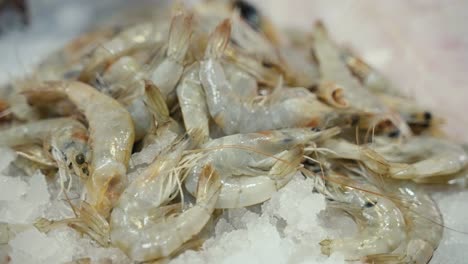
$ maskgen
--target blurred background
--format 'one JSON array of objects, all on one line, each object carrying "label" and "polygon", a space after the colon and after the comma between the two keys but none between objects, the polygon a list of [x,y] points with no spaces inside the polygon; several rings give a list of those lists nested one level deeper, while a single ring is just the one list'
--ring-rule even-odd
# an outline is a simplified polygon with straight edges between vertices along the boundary
[{"label": "blurred background", "polygon": [[[307,31],[312,29],[314,22],[320,19],[324,22],[333,38],[339,43],[354,48],[368,62],[383,72],[399,87],[419,103],[427,107],[446,120],[445,131],[453,138],[468,142],[468,133],[464,132],[468,125],[468,108],[465,102],[468,98],[468,1],[456,0],[398,0],[386,1],[364,0],[356,1],[344,0],[251,0],[264,14],[268,16],[280,27],[299,28]],[[48,53],[62,46],[74,37],[111,16],[118,18],[123,12],[149,4],[155,13],[167,1],[149,0],[130,1],[120,0],[12,0],[0,0],[0,84],[13,80],[31,70],[32,66]],[[447,231],[448,237],[440,246],[431,263],[465,263],[467,255],[468,235]],[[435,195],[444,214],[454,216],[446,219],[446,225],[459,230],[466,230],[466,220],[461,222],[463,212],[460,208],[466,200],[466,193],[442,193]],[[185,1],[193,5],[196,0]],[[457,205],[453,200],[460,200]]]},{"label": "blurred background", "polygon": [[[280,27],[290,27],[310,30],[315,20],[323,20],[334,38],[341,44],[354,48],[370,63],[382,71],[405,92],[423,105],[433,110],[447,120],[445,131],[454,138],[468,142],[468,134],[464,130],[468,125],[468,116],[465,112],[467,95],[468,67],[468,2],[459,0],[400,0],[386,1],[364,0],[359,1],[339,0],[250,0],[256,5]],[[130,1],[118,0],[102,0],[98,1],[86,0],[0,0],[0,6],[4,11],[0,18],[0,82],[4,82],[24,73],[41,57],[60,46],[92,25],[110,16],[120,13],[116,10],[126,10],[150,3],[161,3],[167,1],[149,0]],[[26,6],[26,17],[19,16],[22,6]],[[188,0],[189,4],[198,1]],[[157,4],[151,7],[157,9]],[[28,23],[23,27],[22,22]]]}]

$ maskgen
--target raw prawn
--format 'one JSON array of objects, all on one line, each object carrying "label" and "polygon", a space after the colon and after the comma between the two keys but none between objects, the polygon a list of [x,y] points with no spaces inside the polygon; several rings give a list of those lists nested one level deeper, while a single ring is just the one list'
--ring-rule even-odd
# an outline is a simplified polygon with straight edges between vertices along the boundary
[{"label": "raw prawn", "polygon": [[367,263],[404,263],[425,264],[429,262],[442,237],[443,231],[443,220],[438,206],[430,196],[412,184],[405,183],[404,185],[400,183],[386,181],[384,188],[391,193],[396,192],[402,199],[401,204],[399,207],[405,219],[407,228],[407,237],[405,242],[394,251],[387,254],[382,254],[372,255],[364,257],[363,261]]},{"label": "raw prawn", "polygon": [[[320,143],[319,149],[323,149],[322,155],[327,158],[334,159],[346,159],[355,160],[361,162],[368,168],[374,172],[383,175],[387,174],[390,166],[386,160],[378,154],[369,148],[353,144],[345,140],[341,139],[329,139]],[[317,148],[311,147],[306,148],[306,153],[310,155],[312,151],[313,151]]]},{"label": "raw prawn", "polygon": [[163,21],[156,22],[155,21],[137,24],[124,30],[107,42],[97,47],[92,53],[88,61],[81,72],[78,78],[80,81],[87,82],[94,80],[95,74],[101,72],[103,69],[114,61],[123,56],[128,55],[137,50],[144,48],[153,46],[156,47],[161,44],[167,35],[168,27],[168,23]]},{"label": "raw prawn", "polygon": [[86,84],[78,82],[45,82],[40,87],[24,92],[29,96],[33,96],[39,100],[47,100],[49,95],[56,95],[51,97],[52,101],[58,96],[66,97],[74,103],[80,111],[84,113],[89,124],[90,136],[90,143],[93,153],[90,168],[90,176],[87,181],[86,185],[87,193],[87,200],[101,213],[106,216],[117,200],[126,184],[124,176],[126,172],[134,139],[134,127],[129,113],[115,100],[99,92],[92,87]]},{"label": "raw prawn", "polygon": [[[215,208],[239,208],[256,204],[266,201],[275,193],[290,181],[297,171],[297,169],[303,158],[303,146],[298,146],[287,151],[280,153],[273,158],[267,161],[262,161],[262,170],[269,170],[261,174],[249,176],[235,176],[223,179],[223,186]],[[267,169],[271,166],[271,169]]]},{"label": "raw prawn", "polygon": [[[189,155],[200,156],[198,164],[204,164],[210,163],[222,176],[223,187],[220,196],[224,198],[217,203],[220,208],[244,206],[262,202],[270,197],[272,192],[286,184],[290,178],[290,173],[296,170],[297,164],[302,158],[302,149],[295,146],[304,145],[316,141],[324,140],[339,133],[339,129],[334,128],[318,132],[307,129],[287,129],[275,131],[265,131],[256,133],[232,135],[212,140],[202,145],[199,151]],[[201,165],[192,167],[185,182],[186,189],[191,193],[195,193],[198,176],[201,170]],[[281,169],[285,173],[275,173]],[[241,193],[245,191],[246,197]]]},{"label": "raw prawn", "polygon": [[248,100],[243,100],[234,94],[230,92],[229,84],[226,79],[224,70],[219,60],[226,45],[229,39],[230,25],[229,20],[225,20],[215,31],[210,38],[206,51],[205,58],[200,65],[200,79],[206,94],[208,109],[216,124],[221,127],[226,134],[231,134],[240,132],[245,133],[272,129],[307,126],[313,126],[313,127],[330,125],[352,119],[349,115],[340,115],[327,106],[319,102],[314,95],[304,89],[295,89],[293,98],[287,98],[294,93],[285,92],[285,94],[279,96],[278,100],[270,100],[274,102],[265,105],[252,103]]},{"label": "raw prawn", "polygon": [[344,210],[352,216],[360,227],[360,231],[356,236],[336,239],[326,239],[320,242],[322,253],[328,255],[336,251],[341,251],[350,259],[360,258],[367,255],[392,252],[406,239],[406,227],[404,217],[398,207],[389,199],[385,197],[376,195],[370,192],[378,193],[379,189],[368,183],[358,183],[348,180],[347,183],[352,182],[351,186],[355,187],[359,186],[360,190],[344,186],[330,190],[334,195],[330,198],[335,201],[329,202],[328,206]]},{"label": "raw prawn", "polygon": [[468,156],[464,149],[458,144],[449,140],[425,136],[411,138],[404,142],[395,142],[389,138],[379,137],[375,138],[374,143],[368,146],[378,153],[391,163],[389,173],[390,177],[401,179],[409,179],[417,182],[426,180],[430,177],[440,176],[454,174],[466,168],[468,161]]},{"label": "raw prawn", "polygon": [[[221,184],[218,173],[209,165],[206,165],[203,169],[198,185],[196,193],[197,198],[194,206],[177,214],[170,213],[175,207],[171,205],[165,207],[153,208],[139,225],[126,226],[127,222],[120,218],[125,215],[117,216],[113,216],[111,237],[112,243],[120,248],[130,256],[133,260],[140,261],[145,261],[152,260],[168,256],[201,231],[210,218],[215,206],[221,188]],[[120,224],[121,228],[114,230],[114,226],[119,226]]]},{"label": "raw prawn", "polygon": [[64,170],[69,170],[84,179],[88,178],[89,172],[89,165],[91,158],[91,151],[88,145],[88,131],[81,123],[71,118],[57,118],[37,121],[11,127],[0,131],[0,146],[20,147],[24,149],[24,145],[29,145],[38,143],[43,145],[46,151],[52,155],[55,161],[64,165]]}]

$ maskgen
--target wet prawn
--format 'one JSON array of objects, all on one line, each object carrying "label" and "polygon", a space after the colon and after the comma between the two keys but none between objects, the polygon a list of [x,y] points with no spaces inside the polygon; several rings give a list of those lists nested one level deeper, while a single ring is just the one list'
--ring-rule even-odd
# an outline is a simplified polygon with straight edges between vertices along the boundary
[{"label": "wet prawn", "polygon": [[[91,205],[96,207],[103,215],[107,215],[126,185],[124,176],[126,172],[134,139],[134,128],[130,115],[123,106],[113,99],[99,92],[92,87],[86,84],[78,82],[45,82],[40,86],[24,92],[29,96],[33,96],[39,100],[47,101],[49,99],[55,100],[58,96],[66,97],[75,104],[80,111],[83,112],[89,124],[90,135],[89,139],[91,148],[93,153],[90,165],[90,176],[86,182],[87,198]],[[56,95],[49,98],[50,95]]]}]

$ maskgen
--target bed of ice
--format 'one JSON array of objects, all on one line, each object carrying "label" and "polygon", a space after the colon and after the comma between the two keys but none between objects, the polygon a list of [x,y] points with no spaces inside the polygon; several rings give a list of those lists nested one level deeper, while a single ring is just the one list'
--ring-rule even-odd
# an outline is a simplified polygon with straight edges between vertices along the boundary
[{"label": "bed of ice", "polygon": [[[411,69],[412,60],[405,56],[397,66],[395,57],[402,47],[379,41],[379,25],[385,28],[393,12],[400,11],[396,26],[406,23],[410,28],[399,33],[411,46],[425,39],[438,39],[430,34],[439,34],[438,38],[450,38],[452,49],[438,52],[442,59],[438,62],[442,65],[418,68],[412,73],[401,74],[400,84],[415,85],[419,82],[428,85],[420,100],[433,107],[431,96],[427,93],[437,94],[434,90],[445,84],[446,95],[456,102],[444,108],[442,112],[449,121],[449,125],[454,126],[452,114],[460,116],[462,106],[457,104],[457,94],[465,93],[450,85],[467,79],[452,71],[440,77],[434,75],[435,70],[444,68],[454,69],[457,63],[450,59],[456,54],[467,59],[468,43],[460,50],[462,38],[454,39],[453,35],[464,30],[456,27],[455,22],[462,20],[461,15],[468,5],[456,4],[456,1],[443,1],[452,8],[441,6],[434,15],[438,1],[412,1],[410,5],[403,1],[392,1],[392,6],[388,3],[376,4],[371,1],[363,1],[357,6],[335,1],[305,1],[295,0],[286,9],[281,1],[256,1],[279,22],[291,26],[305,26],[319,16],[324,18],[332,33],[340,36],[339,40],[356,45],[361,43],[368,52],[364,54],[373,63],[393,77],[402,69]],[[225,213],[215,227],[215,235],[205,242],[201,252],[187,251],[171,262],[174,263],[344,263],[344,257],[338,253],[328,257],[321,255],[318,242],[324,238],[351,235],[355,230],[352,221],[344,216],[325,212],[325,202],[322,196],[312,193],[312,183],[298,176],[263,205],[245,209],[231,210]],[[44,176],[38,172],[31,177],[10,177],[10,164],[15,158],[15,153],[8,149],[0,149],[0,222],[14,223],[18,233],[7,245],[0,244],[0,263],[7,262],[3,251],[9,246],[12,250],[10,263],[64,263],[80,257],[91,257],[96,261],[109,258],[115,263],[130,263],[124,254],[115,248],[99,248],[93,242],[64,227],[44,235],[29,225],[38,217],[56,218],[72,214],[66,202],[54,199],[57,191],[48,189]],[[24,73],[45,54],[62,45],[89,25],[93,17],[105,13],[106,7],[112,1],[73,1],[37,0],[32,2],[31,11],[34,23],[27,31],[10,32],[0,37],[0,83]],[[462,187],[430,188],[444,216],[444,224],[453,229],[468,232],[468,212],[466,204],[468,200],[468,189]],[[443,240],[430,263],[465,263],[468,258],[468,235],[445,229]],[[417,31],[419,23],[424,23],[432,32],[423,32],[419,26],[420,39],[416,41],[409,41],[406,34]],[[458,128],[450,131],[453,136],[466,140],[468,135],[459,133],[466,122],[458,122]],[[445,34],[434,24],[447,20]],[[279,16],[279,11],[297,12],[297,16]],[[0,230],[0,243],[6,242],[5,230]],[[465,73],[468,69],[468,59],[461,66]],[[420,20],[411,24],[406,16]],[[120,5],[125,1],[113,1],[111,5]],[[380,17],[376,14],[387,14],[381,10],[389,10],[388,15]],[[314,11],[310,14],[303,11],[306,7]],[[372,19],[381,24],[368,24]],[[426,54],[427,50],[421,49],[418,54]],[[432,60],[432,55],[427,55],[426,60]],[[146,157],[139,156],[140,160],[144,161]]]}]

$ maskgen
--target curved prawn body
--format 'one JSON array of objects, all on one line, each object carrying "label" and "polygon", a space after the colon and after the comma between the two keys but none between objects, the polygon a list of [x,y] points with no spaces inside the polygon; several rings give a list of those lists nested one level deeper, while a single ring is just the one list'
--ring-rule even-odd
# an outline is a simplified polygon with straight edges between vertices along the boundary
[{"label": "curved prawn body", "polygon": [[199,79],[199,63],[197,62],[188,67],[177,87],[177,92],[178,100],[182,113],[185,127],[187,131],[200,131],[204,139],[203,142],[209,139],[209,115],[205,100],[205,95]]},{"label": "curved prawn body", "polygon": [[464,149],[458,144],[449,140],[425,136],[411,138],[404,142],[393,142],[387,138],[378,137],[370,147],[391,163],[389,173],[392,178],[403,179],[409,179],[417,182],[429,180],[432,177],[454,174],[463,170],[468,165],[468,156]]},{"label": "curved prawn body", "polygon": [[[221,174],[223,185],[217,205],[220,208],[231,208],[257,204],[270,198],[272,193],[286,184],[291,178],[302,158],[303,148],[298,146],[307,144],[313,141],[319,141],[333,136],[340,132],[338,128],[317,132],[306,129],[289,129],[246,134],[237,134],[212,140],[201,146],[201,153],[195,153],[190,155],[202,155],[198,164],[205,164],[210,163]],[[193,194],[196,189],[196,183],[201,170],[201,165],[197,165],[190,169],[185,185],[188,191]]]},{"label": "curved prawn body", "polygon": [[[174,205],[170,205],[165,207],[153,208],[139,225],[123,228],[119,232],[112,230],[111,235],[112,243],[122,249],[128,256],[137,261],[147,261],[169,256],[186,242],[199,233],[209,220],[213,211],[221,189],[221,184],[219,176],[211,166],[208,165],[203,168],[196,192],[196,204],[190,208],[176,214],[170,214],[174,209]],[[110,225],[114,228],[115,223]]]},{"label": "curved prawn body", "polygon": [[90,136],[90,145],[93,151],[90,169],[90,176],[86,183],[87,195],[87,200],[101,213],[105,216],[113,205],[117,200],[125,185],[125,176],[134,140],[134,129],[131,117],[124,107],[113,99],[99,92],[92,87],[86,84],[78,82],[45,82],[41,87],[25,92],[29,95],[39,95],[40,99],[45,100],[49,99],[42,97],[53,94],[59,94],[67,98],[74,103],[77,107],[85,116],[89,124]]},{"label": "curved prawn body", "polygon": [[[315,96],[305,89],[296,89],[294,93],[285,92],[284,94],[276,95],[277,99],[265,104],[252,103],[252,100],[247,100],[234,94],[229,82],[227,81],[223,67],[220,61],[223,51],[228,42],[230,29],[230,24],[229,20],[225,20],[215,31],[210,38],[205,54],[205,58],[200,64],[200,79],[205,92],[209,112],[214,121],[227,134],[242,133],[246,133],[258,131],[292,127],[302,127],[309,126],[316,127],[329,125],[330,126],[348,119],[337,113],[329,107],[318,101]],[[287,95],[294,95],[291,99]]]},{"label": "curved prawn body", "polygon": [[119,230],[121,226],[128,229],[128,225],[132,225],[139,226],[134,222],[138,214],[144,214],[152,208],[157,208],[166,204],[171,201],[171,198],[175,197],[174,193],[178,190],[179,176],[174,168],[176,168],[182,157],[182,152],[188,148],[190,144],[189,140],[185,139],[167,148],[164,153],[160,154],[151,164],[130,183],[120,197],[118,202],[111,215],[111,223],[114,230]]},{"label": "curved prawn body", "polygon": [[241,176],[235,176],[223,179],[223,186],[216,204],[216,208],[239,208],[257,204],[265,201],[271,198],[271,196],[288,183],[296,173],[299,166],[303,158],[303,146],[296,146],[290,150],[282,152],[276,155],[271,160],[262,160],[262,169],[266,171],[257,175]]},{"label": "curved prawn body", "polygon": [[183,14],[179,14],[174,16],[171,23],[167,47],[166,55],[162,62],[154,69],[150,75],[150,79],[161,91],[166,97],[174,90],[183,73],[184,67],[184,60],[190,45],[190,40],[192,33],[192,16]]},{"label": "curved prawn body", "polygon": [[97,47],[92,53],[88,61],[81,72],[78,78],[80,81],[89,82],[95,78],[94,74],[100,72],[111,63],[123,56],[128,55],[140,49],[157,45],[165,40],[169,26],[167,22],[162,21],[158,21],[158,23],[154,22],[148,22],[135,25],[124,30],[107,42]]},{"label": "curved prawn body", "polygon": [[[368,255],[392,252],[406,239],[406,228],[404,216],[396,205],[389,199],[366,192],[346,187],[340,187],[340,192],[333,195],[332,199],[337,202],[330,202],[329,206],[343,210],[352,216],[357,224],[360,226],[360,230],[356,236],[337,239],[327,239],[320,242],[322,253],[328,255],[336,251],[343,252],[349,258],[359,258]],[[358,186],[364,190],[380,192],[372,185],[363,183]],[[352,186],[356,186],[355,182]]]},{"label": "curved prawn body", "polygon": [[[367,122],[362,121],[362,125],[366,126],[370,125],[375,126],[386,119],[391,121],[400,131],[404,135],[409,136],[412,132],[400,116],[395,113],[390,112],[388,108],[372,93],[361,85],[348,69],[341,57],[341,52],[330,39],[323,24],[318,23],[314,32],[314,49],[315,55],[319,63],[319,68],[322,81],[325,91],[336,92],[337,89],[325,88],[333,84],[338,87],[341,95],[339,99],[341,105],[360,111]],[[333,94],[329,97],[333,98]]]},{"label": "curved prawn body", "polygon": [[399,207],[405,219],[407,228],[407,236],[406,241],[393,252],[386,254],[380,254],[367,256],[362,260],[367,263],[405,263],[424,264],[428,263],[442,238],[443,232],[443,220],[439,208],[432,198],[427,194],[413,185],[390,182],[386,182],[385,187],[391,191],[395,191],[404,201]]}]

